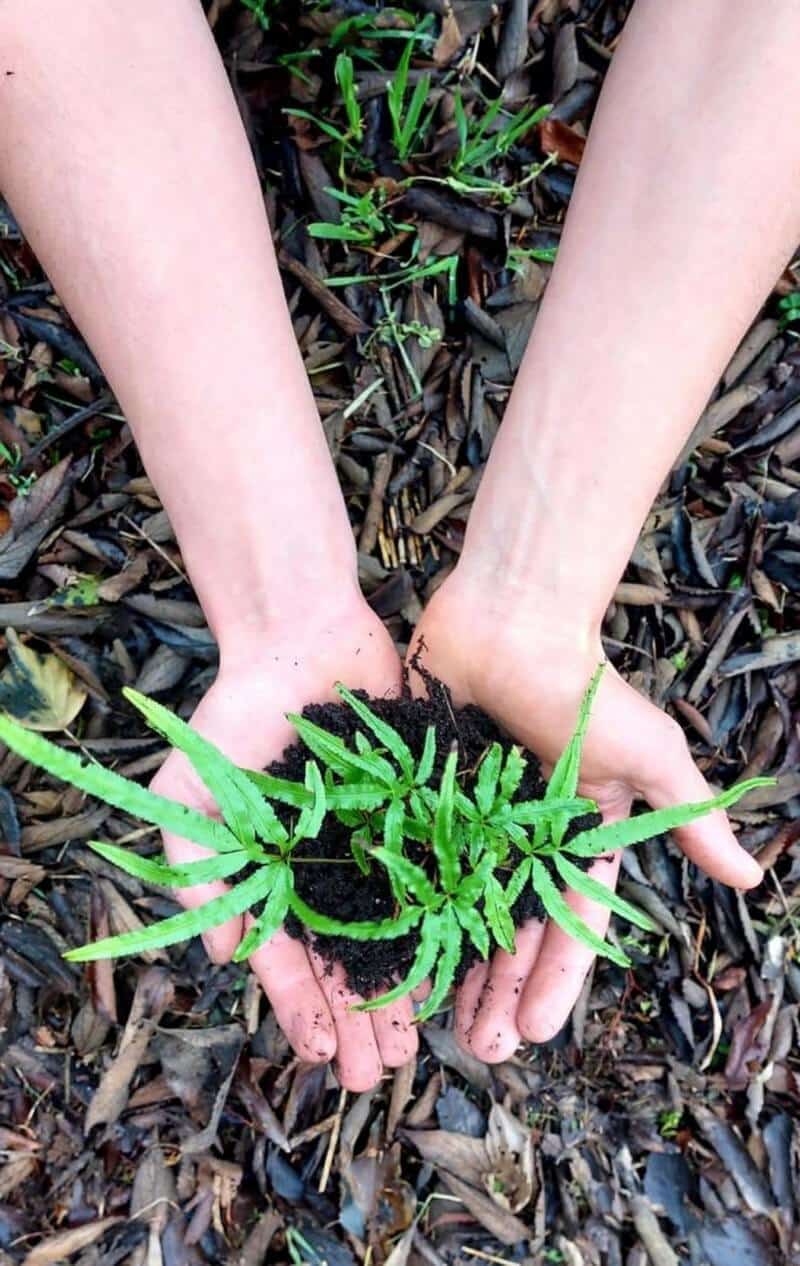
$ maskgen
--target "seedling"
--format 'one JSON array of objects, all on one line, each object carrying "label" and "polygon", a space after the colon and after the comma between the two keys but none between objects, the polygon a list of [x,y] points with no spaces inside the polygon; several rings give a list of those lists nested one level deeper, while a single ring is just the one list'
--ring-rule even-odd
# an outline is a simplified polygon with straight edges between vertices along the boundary
[{"label": "seedling", "polygon": [[392,125],[393,144],[399,159],[402,163],[421,147],[435,109],[433,104],[425,111],[431,87],[431,75],[423,74],[415,85],[407,102],[411,58],[415,46],[409,41],[404,50],[396,70],[387,84],[387,104]]},{"label": "seedling", "polygon": [[[498,946],[514,951],[514,907],[524,890],[533,888],[550,918],[577,939],[621,965],[629,965],[624,951],[595,934],[573,911],[562,893],[566,886],[602,904],[642,929],[651,930],[649,918],[587,874],[584,867],[597,857],[690,822],[716,808],[727,807],[753,788],[772,784],[774,779],[752,778],[704,802],[645,813],[626,821],[582,829],[576,820],[597,810],[594,802],[577,794],[582,746],[600,676],[598,668],[582,703],[575,732],[556,765],[541,799],[524,799],[520,793],[527,762],[519,748],[494,742],[484,752],[477,769],[460,769],[458,749],[439,757],[436,727],[431,724],[418,751],[360,697],[339,685],[339,696],[358,720],[352,744],[303,716],[289,715],[307,754],[302,781],[237,768],[211,743],[164,707],[130,689],[124,692],[152,727],[185,755],[216,801],[221,822],[161,796],[0,716],[0,740],[27,761],[122,810],[211,851],[207,858],[177,866],[113,844],[95,841],[90,846],[107,861],[143,881],[177,889],[218,880],[238,881],[223,894],[197,909],[68,952],[71,961],[84,961],[152,950],[184,940],[249,911],[255,919],[234,957],[244,960],[293,913],[310,934],[371,942],[414,934],[418,939],[414,958],[405,980],[363,1005],[370,1010],[405,995],[429,975],[433,989],[419,1016],[428,1017],[442,1002],[456,976],[467,943],[484,959]],[[297,892],[298,867],[329,863],[353,867],[353,883],[382,877],[395,901],[391,917],[353,923],[315,909]],[[331,857],[315,851],[320,836],[331,827],[341,839],[343,825],[350,854]]]},{"label": "seedling", "polygon": [[363,117],[355,81],[352,57],[342,51],[337,57],[335,65],[335,79],[341,93],[347,125],[345,130],[330,121],[302,109],[291,108],[284,112],[289,115],[312,122],[326,136],[337,144],[339,151],[339,175],[344,184],[344,163],[346,157],[358,165],[365,166],[365,161],[360,152],[360,146],[363,136]]},{"label": "seedling", "polygon": [[780,321],[781,330],[785,330],[794,325],[800,325],[800,289],[783,297],[778,303],[778,308],[781,314]]},{"label": "seedling", "polygon": [[339,224],[317,221],[309,224],[308,229],[310,235],[319,239],[337,240],[359,246],[369,246],[379,238],[404,232],[412,233],[416,231],[413,224],[395,221],[384,209],[389,195],[383,186],[374,186],[359,197],[344,190],[328,187],[324,191],[342,205],[341,219]]},{"label": "seedling", "polygon": [[508,154],[512,147],[550,113],[551,106],[532,107],[526,106],[510,116],[501,113],[502,101],[500,97],[491,102],[480,117],[468,116],[460,92],[454,96],[454,113],[458,142],[458,148],[451,165],[451,174],[455,177],[484,172],[490,163]]}]

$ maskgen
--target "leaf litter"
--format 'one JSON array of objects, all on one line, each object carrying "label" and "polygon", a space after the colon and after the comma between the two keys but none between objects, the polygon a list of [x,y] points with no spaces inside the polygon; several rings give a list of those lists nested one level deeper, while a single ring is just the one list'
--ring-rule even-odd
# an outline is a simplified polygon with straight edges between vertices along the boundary
[{"label": "leaf litter", "polygon": [[[800,583],[800,352],[792,316],[799,273],[788,271],[742,341],[648,519],[604,624],[608,657],[636,687],[683,720],[698,764],[713,783],[766,773],[780,778],[731,810],[741,840],[767,867],[766,881],[745,903],[697,873],[661,838],[628,859],[622,888],[660,924],[631,974],[606,963],[594,972],[578,1017],[552,1042],[492,1069],[457,1049],[446,1013],[423,1027],[420,1055],[368,1096],[342,1096],[331,1071],[300,1065],[239,968],[210,966],[197,942],[155,955],[156,963],[89,964],[82,975],[59,957],[69,945],[141,926],[176,909],[169,897],[128,876],[110,876],[86,844],[100,830],[115,843],[138,831],[145,854],[156,845],[139,821],[60,787],[9,752],[0,755],[0,1153],[0,1262],[322,1263],[561,1262],[782,1262],[797,1259],[800,842],[797,720]],[[281,176],[267,192],[293,319],[360,547],[361,585],[398,642],[458,556],[470,506],[552,263],[591,113],[628,6],[606,0],[550,0],[498,7],[471,0],[376,10],[338,2],[324,8],[214,1],[208,14],[245,111],[260,170]],[[214,676],[215,647],[186,579],[174,535],[90,351],[69,324],[9,213],[0,205],[0,435],[8,455],[0,469],[0,614],[8,663],[24,664],[34,683],[11,710],[34,728],[45,716],[64,742],[150,776],[164,750],[118,703],[123,685],[151,691],[187,717]],[[311,121],[280,114],[284,103],[348,132],[341,53],[351,60],[364,134],[343,144],[351,215],[343,215],[340,147]],[[462,160],[530,105],[551,112],[469,170]],[[368,241],[310,235],[301,225],[315,221],[354,225]],[[387,109],[385,65],[396,69],[408,44],[408,84]],[[419,82],[434,108],[425,132],[409,111]],[[480,121],[498,89],[506,104],[480,136]]]}]

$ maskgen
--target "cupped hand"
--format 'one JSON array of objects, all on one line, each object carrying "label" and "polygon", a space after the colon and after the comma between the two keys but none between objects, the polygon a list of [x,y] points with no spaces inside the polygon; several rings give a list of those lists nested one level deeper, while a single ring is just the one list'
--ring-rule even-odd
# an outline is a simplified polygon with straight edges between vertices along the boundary
[{"label": "cupped hand", "polygon": [[[278,758],[295,736],[284,714],[300,711],[305,704],[335,698],[334,683],[339,680],[378,696],[398,691],[401,670],[398,656],[381,623],[359,599],[327,621],[266,635],[248,652],[226,662],[224,654],[218,677],[193,714],[191,724],[239,765],[259,769]],[[341,1085],[355,1091],[367,1090],[379,1080],[383,1068],[403,1065],[414,1053],[418,1043],[410,999],[368,1014],[349,1009],[360,999],[349,990],[341,968],[331,968],[299,941],[280,930],[248,959],[271,1003],[279,1023],[299,1058],[313,1063],[335,1059]],[[182,753],[173,751],[154,779],[152,789],[208,814],[218,815],[217,805]],[[236,918],[207,932],[203,937],[209,957],[218,964],[229,961],[244,934],[243,920]],[[165,836],[165,851],[172,864],[185,863],[209,855],[206,849],[173,836]],[[201,905],[225,891],[222,881],[179,891],[176,896],[187,909]]]},{"label": "cupped hand", "polygon": [[[472,592],[455,571],[434,596],[416,631],[411,652],[424,639],[424,665],[451,688],[456,704],[474,703],[483,708],[513,737],[537,755],[548,772],[574,730],[580,700],[599,661],[603,658],[599,633],[572,622],[568,612],[548,610],[548,602],[508,602],[485,590]],[[593,960],[592,951],[551,922],[530,922],[517,933],[515,955],[499,950],[491,961],[471,968],[457,996],[456,1029],[460,1041],[482,1059],[494,1063],[510,1057],[522,1038],[538,1043],[552,1038],[568,1018]],[[580,793],[595,799],[606,822],[627,817],[634,799],[644,799],[653,808],[706,799],[712,793],[692,759],[680,725],[636,692],[609,665],[601,680],[584,745]],[[672,833],[686,855],[712,877],[739,888],[753,887],[763,875],[756,861],[738,845],[725,813],[718,811]],[[599,934],[606,932],[608,910],[571,891],[565,895],[576,913]],[[597,861],[589,873],[611,888],[616,884],[620,857]]]}]

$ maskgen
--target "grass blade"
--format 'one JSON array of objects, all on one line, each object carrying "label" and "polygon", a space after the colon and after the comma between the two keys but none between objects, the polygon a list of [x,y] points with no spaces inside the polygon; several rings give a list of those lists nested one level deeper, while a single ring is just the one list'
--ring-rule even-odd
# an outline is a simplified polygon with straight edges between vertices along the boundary
[{"label": "grass blade", "polygon": [[650,933],[656,930],[656,926],[649,916],[635,907],[605,885],[586,873],[573,863],[563,854],[556,853],[553,858],[556,869],[567,884],[573,891],[603,905],[632,924]]},{"label": "grass blade", "polygon": [[371,940],[394,939],[404,935],[413,928],[423,915],[422,907],[410,907],[396,916],[379,921],[343,922],[319,913],[305,903],[297,893],[293,892],[290,896],[290,910],[310,929],[319,935],[344,936],[354,940]]},{"label": "grass blade", "polygon": [[373,1011],[399,1000],[404,997],[424,981],[433,969],[440,946],[441,936],[441,917],[434,914],[427,914],[420,930],[420,940],[413,963],[405,979],[392,989],[376,998],[354,1006],[351,1010],[360,1011]]},{"label": "grass blade", "polygon": [[442,916],[441,949],[433,987],[430,995],[416,1016],[416,1022],[422,1022],[428,1019],[436,1012],[450,990],[461,955],[463,933],[451,906],[447,906]]},{"label": "grass blade", "polygon": [[180,718],[157,702],[130,688],[125,688],[123,694],[142,714],[150,727],[162,735],[175,747],[184,753],[203,782],[212,794],[227,825],[243,844],[253,847],[256,833],[267,843],[285,842],[287,836],[274,811],[258,793],[251,780],[213,744]]},{"label": "grass blade", "polygon": [[411,750],[394,728],[376,715],[363,701],[359,699],[341,683],[337,683],[336,688],[339,695],[373,733],[384,747],[394,756],[404,775],[411,781],[414,777],[414,758]]},{"label": "grass blade", "polygon": [[170,888],[183,888],[229,878],[241,871],[251,858],[244,851],[225,853],[183,865],[173,866],[143,857],[133,851],[100,841],[89,841],[89,847],[100,856],[123,871],[148,883]]},{"label": "grass blade", "polygon": [[534,889],[540,897],[549,917],[570,935],[590,948],[594,953],[607,957],[620,966],[626,967],[630,966],[630,961],[624,953],[593,931],[571,908],[553,880],[546,867],[538,858],[532,858],[532,876]]},{"label": "grass blade", "polygon": [[578,834],[564,846],[564,851],[575,856],[592,857],[640,843],[662,833],[686,825],[715,810],[730,807],[750,791],[758,787],[776,785],[773,778],[753,778],[737,784],[712,799],[691,804],[646,812],[622,821],[599,826]]},{"label": "grass blade", "polygon": [[26,730],[8,717],[0,714],[0,740],[18,755],[56,777],[103,801],[163,830],[220,852],[237,852],[242,847],[233,834],[221,823],[179,803],[154,794],[136,783],[59,747],[35,732]]},{"label": "grass blade", "polygon": [[293,885],[292,873],[286,864],[278,864],[273,869],[277,872],[274,877],[273,886],[261,913],[238,946],[233,956],[233,962],[243,962],[258,948],[275,934],[284,921],[289,907],[289,894]]},{"label": "grass blade", "polygon": [[443,772],[433,826],[432,842],[440,873],[443,888],[447,892],[454,891],[460,877],[459,850],[453,832],[453,817],[457,760],[457,752],[450,752]]},{"label": "grass blade", "polygon": [[236,887],[196,909],[186,911],[144,928],[102,940],[67,952],[63,957],[74,962],[84,962],[121,956],[164,947],[186,940],[245,912],[254,904],[266,896],[272,883],[271,866],[261,869]]}]

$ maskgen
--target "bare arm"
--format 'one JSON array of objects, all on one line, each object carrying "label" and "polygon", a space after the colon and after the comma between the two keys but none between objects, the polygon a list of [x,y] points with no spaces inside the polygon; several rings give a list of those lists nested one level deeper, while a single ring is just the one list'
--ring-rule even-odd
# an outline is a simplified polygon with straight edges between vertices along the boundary
[{"label": "bare arm", "polygon": [[[285,304],[259,185],[233,97],[198,0],[85,0],[77,7],[58,0],[1,0],[0,22],[0,184],[63,300],[91,343],[129,419],[144,461],[172,520],[195,587],[220,647],[220,674],[194,715],[193,724],[241,764],[259,768],[279,755],[293,735],[283,715],[328,695],[339,678],[379,695],[396,687],[401,667],[388,637],[359,594],[353,537]],[[272,1002],[277,1018],[302,1058],[322,1061],[336,1053],[342,1084],[359,1091],[377,1082],[383,1064],[403,1064],[417,1046],[408,1000],[373,1019],[347,1010],[352,997],[342,979],[281,930],[250,958]],[[182,756],[173,753],[156,778],[159,791],[209,812],[215,808]],[[229,958],[242,936],[240,919],[207,933],[207,949],[218,962]],[[219,884],[183,890],[182,900],[195,906],[218,894]],[[196,847],[170,837],[164,843],[174,862],[195,857]]]},{"label": "bare arm", "polygon": [[[724,366],[800,237],[800,80],[797,75],[800,8],[793,0],[779,0],[767,7],[723,0],[638,0],[624,32],[596,113],[553,275],[470,519],[462,560],[434,598],[421,625],[435,669],[461,696],[485,707],[546,761],[554,760],[572,729],[580,696],[601,654],[602,618],[657,489],[688,435]],[[461,991],[456,1022],[461,1039],[485,1060],[506,1059],[522,1036],[538,1041],[551,1037],[569,1015],[591,962],[591,952],[554,926],[532,923],[518,936],[516,956],[498,953],[492,965],[473,968]],[[608,670],[599,692],[583,755],[584,791],[596,798],[608,820],[627,815],[636,796],[658,806],[702,799],[708,792],[677,724]],[[675,834],[687,854],[713,876],[743,889],[758,883],[761,868],[738,844],[724,814],[717,813]],[[600,933],[607,924],[605,910],[572,893],[569,902]],[[595,877],[613,886],[618,861],[597,863]]]}]

